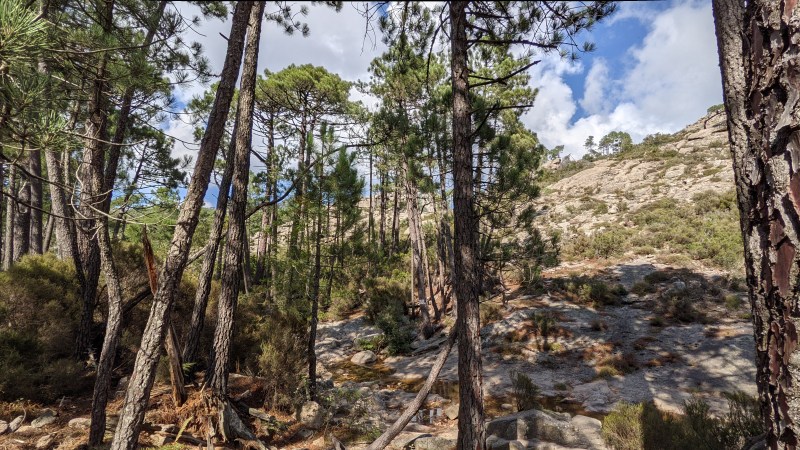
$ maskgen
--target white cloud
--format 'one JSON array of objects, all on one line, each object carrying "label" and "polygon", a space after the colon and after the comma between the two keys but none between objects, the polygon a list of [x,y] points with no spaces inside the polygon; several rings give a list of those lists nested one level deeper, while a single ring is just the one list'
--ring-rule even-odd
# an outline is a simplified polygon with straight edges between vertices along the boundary
[{"label": "white cloud", "polygon": [[584,95],[580,102],[581,107],[590,114],[604,113],[610,103],[606,97],[606,93],[609,87],[609,69],[604,59],[599,58],[594,60],[593,64],[586,77],[585,82]]},{"label": "white cloud", "polygon": [[[649,26],[649,32],[640,45],[632,48],[629,53],[633,63],[619,80],[609,80],[609,61],[595,60],[585,80],[585,92],[582,99],[576,100],[572,91],[560,75],[568,72],[548,57],[532,71],[532,84],[540,89],[535,106],[524,117],[526,124],[537,133],[546,146],[564,145],[567,153],[577,156],[584,154],[583,143],[590,134],[598,138],[611,131],[617,130],[629,132],[635,141],[655,132],[674,132],[701,117],[709,106],[721,102],[721,85],[710,4],[689,2],[676,4],[654,16],[652,12],[648,15],[639,6],[623,12],[629,17],[639,18]],[[589,115],[574,119],[578,102]]]}]

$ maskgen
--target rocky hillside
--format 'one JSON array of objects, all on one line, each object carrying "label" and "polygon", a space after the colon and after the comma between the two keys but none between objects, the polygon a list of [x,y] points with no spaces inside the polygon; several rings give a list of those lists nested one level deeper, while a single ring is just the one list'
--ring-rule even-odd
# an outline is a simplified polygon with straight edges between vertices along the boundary
[{"label": "rocky hillside", "polygon": [[637,256],[656,255],[663,262],[684,265],[698,264],[735,271],[741,266],[732,168],[727,143],[727,128],[724,112],[718,111],[709,114],[674,135],[651,135],[645,141],[615,155],[592,162],[582,160],[547,163],[542,174],[543,192],[537,203],[540,213],[536,222],[546,234],[561,234],[565,259],[621,256],[633,254]]}]

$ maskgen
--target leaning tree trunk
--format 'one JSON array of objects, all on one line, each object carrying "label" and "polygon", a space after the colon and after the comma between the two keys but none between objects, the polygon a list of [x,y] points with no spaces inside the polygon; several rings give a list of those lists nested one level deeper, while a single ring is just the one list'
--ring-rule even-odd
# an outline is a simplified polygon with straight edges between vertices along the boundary
[{"label": "leaning tree trunk", "polygon": [[458,348],[459,362],[458,367],[459,383],[458,450],[483,450],[485,446],[484,406],[482,389],[480,324],[477,271],[477,229],[473,203],[473,176],[470,114],[467,53],[468,47],[466,32],[466,2],[450,2],[451,73],[453,96],[452,134],[453,138],[453,199],[455,228],[454,239],[455,251],[453,281],[457,307]]},{"label": "leaning tree trunk", "polygon": [[800,9],[795,2],[750,1],[745,8],[742,2],[734,0],[714,0],[713,4],[724,93],[744,248],[746,274],[751,302],[756,346],[756,380],[766,427],[765,442],[770,449],[797,449],[800,430],[800,355],[797,325],[800,315],[796,306],[800,287],[800,254],[796,251],[800,243],[800,114],[797,54],[800,49]]},{"label": "leaning tree trunk", "polygon": [[[220,182],[216,207],[214,214],[214,219],[207,243],[205,253],[196,291],[194,304],[182,354],[183,360],[187,362],[196,362],[200,338],[203,330],[207,305],[211,290],[213,276],[227,212],[228,195],[234,170],[235,146],[235,140],[230,143],[226,159],[227,163]],[[234,123],[233,135],[236,136],[239,124],[237,116]]]},{"label": "leaning tree trunk", "polygon": [[171,309],[172,303],[188,259],[192,237],[196,228],[210,176],[223,133],[241,62],[244,40],[249,16],[254,2],[242,0],[235,5],[225,62],[205,134],[201,142],[192,178],[183,204],[181,208],[171,243],[162,269],[158,287],[136,359],[115,433],[112,450],[133,450],[137,443],[139,431],[143,420],[159,357],[159,349],[164,337],[167,314]]},{"label": "leaning tree trunk", "polygon": [[[89,444],[92,447],[101,445],[105,433],[106,417],[106,409],[111,381],[113,365],[123,328],[122,323],[122,290],[120,281],[113,257],[108,227],[108,217],[100,216],[97,221],[98,226],[97,235],[101,265],[106,281],[108,293],[108,314],[104,339],[97,367],[97,371],[93,394]],[[93,168],[92,184],[95,192],[101,190],[103,182],[102,167]]]},{"label": "leaning tree trunk", "polygon": [[220,400],[226,400],[230,348],[233,332],[234,315],[242,276],[246,230],[245,229],[250,152],[251,145],[257,64],[262,15],[265,5],[259,1],[252,11],[248,28],[248,36],[243,65],[236,120],[238,124],[234,138],[235,145],[234,166],[227,238],[225,248],[225,260],[218,303],[217,325],[215,331],[212,349],[209,360],[209,369],[206,379],[212,390],[213,396]]}]

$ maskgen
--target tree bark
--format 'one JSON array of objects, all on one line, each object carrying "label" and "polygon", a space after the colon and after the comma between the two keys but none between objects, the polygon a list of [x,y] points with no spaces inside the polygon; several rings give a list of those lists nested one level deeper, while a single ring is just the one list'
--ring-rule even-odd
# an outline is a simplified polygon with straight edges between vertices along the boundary
[{"label": "tree bark", "polygon": [[[108,315],[103,343],[97,367],[97,373],[94,386],[89,441],[89,446],[99,446],[102,442],[105,433],[106,415],[106,408],[113,369],[113,365],[123,328],[122,323],[122,289],[113,257],[108,227],[108,217],[100,216],[97,221],[98,228],[97,236],[101,265],[105,276],[108,293]],[[103,184],[102,167],[96,167],[93,171],[92,181],[93,189],[96,193],[101,189]]]},{"label": "tree bark", "polygon": [[111,450],[131,450],[135,448],[155,373],[160,347],[164,337],[167,313],[171,310],[173,300],[188,259],[191,243],[209,181],[210,176],[223,133],[241,62],[246,29],[253,2],[240,0],[235,6],[225,62],[206,130],[199,149],[195,167],[162,270],[158,287],[136,359],[112,444]]},{"label": "tree bark", "polygon": [[41,160],[41,151],[37,148],[32,148],[29,153],[29,165],[28,170],[34,176],[29,180],[30,198],[30,253],[43,254],[43,217],[42,208],[43,204],[42,183],[40,179],[42,175]]},{"label": "tree bark", "polygon": [[466,9],[468,2],[456,1],[449,3],[451,56],[451,72],[453,96],[452,136],[453,140],[453,177],[454,191],[453,196],[455,227],[454,239],[455,255],[454,288],[457,305],[458,351],[459,397],[458,438],[457,449],[462,450],[485,450],[485,420],[483,399],[479,304],[477,288],[477,229],[474,207],[470,104],[468,95],[469,85],[468,53]]},{"label": "tree bark", "polygon": [[[23,178],[19,181],[23,184],[19,189],[18,198],[20,202],[16,204],[16,212],[14,216],[13,229],[13,256],[12,261],[16,262],[30,250],[30,206],[29,208],[31,193],[30,184],[30,180]],[[25,152],[25,144],[23,140],[22,147]]]},{"label": "tree bark", "polygon": [[[84,219],[97,216],[96,211],[103,203],[100,194],[101,189],[94,189],[92,178],[93,171],[102,169],[104,162],[104,143],[107,139],[107,127],[109,108],[107,66],[109,58],[108,52],[104,52],[95,70],[90,99],[88,107],[89,115],[85,123],[85,139],[79,181],[81,185],[80,212]],[[83,267],[75,270],[83,270],[86,284],[83,293],[83,302],[82,315],[78,332],[76,355],[80,358],[85,358],[90,353],[91,328],[101,267],[100,252],[95,234],[95,220],[83,220],[77,228],[81,230],[78,237],[80,257]],[[111,34],[113,19],[114,0],[106,0],[97,4],[96,14],[105,34]]]},{"label": "tree bark", "polygon": [[734,0],[714,0],[713,6],[740,219],[744,245],[745,267],[752,309],[756,350],[756,381],[766,428],[766,444],[769,449],[797,449],[800,430],[800,394],[797,387],[800,376],[797,323],[799,314],[796,305],[800,282],[798,247],[800,243],[800,110],[798,105],[800,88],[796,59],[800,29],[800,9],[795,2],[751,1],[745,7],[743,2]]},{"label": "tree bark", "polygon": [[402,166],[406,193],[406,212],[408,217],[409,229],[409,237],[411,245],[412,271],[412,291],[415,284],[416,285],[417,295],[417,302],[419,307],[422,320],[421,328],[426,338],[427,338],[431,328],[431,320],[426,292],[426,279],[424,258],[426,257],[424,253],[424,244],[421,242],[424,238],[421,233],[419,209],[417,199],[418,194],[408,162],[407,157],[403,156]]},{"label": "tree bark", "polygon": [[[220,181],[217,202],[214,214],[214,219],[206,247],[205,255],[199,276],[192,313],[183,350],[183,360],[187,362],[196,362],[200,338],[204,327],[204,323],[208,300],[211,292],[212,280],[216,264],[217,255],[222,237],[227,209],[229,192],[234,170],[235,147],[236,143],[234,139],[229,145],[228,153],[225,158],[227,162]],[[237,115],[234,123],[233,136],[237,134],[239,124]]]},{"label": "tree bark", "polygon": [[14,226],[14,219],[16,212],[16,205],[13,197],[16,197],[17,193],[16,166],[12,165],[9,171],[8,178],[9,195],[5,197],[5,226],[3,244],[4,244],[3,253],[3,270],[9,270],[13,262],[13,246],[14,236],[13,232]]},{"label": "tree bark", "polygon": [[[317,401],[316,376],[316,354],[315,347],[317,331],[319,302],[321,267],[322,216],[322,187],[318,186],[315,246],[314,267],[312,278],[311,305],[311,314],[307,349],[308,365],[308,372],[309,376],[308,383],[309,396],[312,401]],[[317,163],[317,172],[320,186],[322,182],[322,163]]]},{"label": "tree bark", "polygon": [[236,120],[238,124],[234,138],[235,143],[234,168],[229,216],[229,222],[225,252],[225,261],[218,304],[217,324],[209,361],[209,370],[206,377],[216,399],[225,399],[227,395],[227,388],[230,347],[233,333],[233,323],[243,268],[244,248],[247,244],[245,228],[249,174],[250,149],[252,137],[253,116],[261,21],[265,4],[259,1],[253,8],[249,21],[247,42],[244,59]]}]

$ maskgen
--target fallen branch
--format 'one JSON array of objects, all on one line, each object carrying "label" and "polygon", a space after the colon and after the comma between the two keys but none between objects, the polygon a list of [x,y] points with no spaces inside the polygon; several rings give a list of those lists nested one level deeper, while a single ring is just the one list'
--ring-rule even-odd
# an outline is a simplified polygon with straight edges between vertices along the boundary
[{"label": "fallen branch", "polygon": [[428,395],[455,343],[457,332],[457,328],[453,327],[450,332],[445,346],[442,348],[433,365],[427,379],[414,399],[407,407],[396,421],[377,439],[364,450],[380,450],[385,448],[405,427],[411,420],[424,403]]}]

